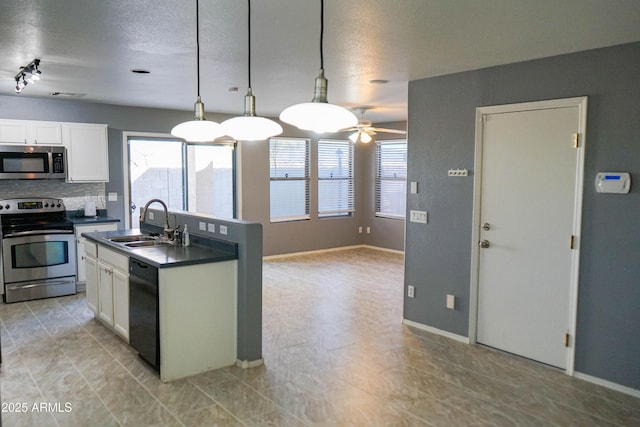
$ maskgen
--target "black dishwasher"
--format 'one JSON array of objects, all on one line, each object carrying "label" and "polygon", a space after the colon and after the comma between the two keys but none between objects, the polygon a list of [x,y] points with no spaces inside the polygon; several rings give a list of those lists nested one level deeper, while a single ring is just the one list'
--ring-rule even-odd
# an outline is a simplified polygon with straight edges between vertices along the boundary
[{"label": "black dishwasher", "polygon": [[140,357],[148,363],[159,373],[160,369],[159,324],[158,273],[157,268],[143,262],[130,258],[129,267],[129,331],[130,345],[138,352]]}]

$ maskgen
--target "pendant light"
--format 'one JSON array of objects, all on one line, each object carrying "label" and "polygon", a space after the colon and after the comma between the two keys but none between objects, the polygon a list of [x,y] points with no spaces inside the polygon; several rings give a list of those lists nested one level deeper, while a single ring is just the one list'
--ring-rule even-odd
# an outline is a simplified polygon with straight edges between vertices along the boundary
[{"label": "pendant light", "polygon": [[314,131],[318,133],[331,132],[336,132],[342,129],[356,125],[358,120],[355,114],[346,108],[333,104],[328,103],[327,96],[327,92],[328,82],[324,75],[323,37],[324,33],[324,0],[321,0],[320,43],[320,72],[315,81],[314,96],[311,102],[296,104],[283,110],[279,116],[282,121],[288,123],[301,129]]},{"label": "pendant light", "polygon": [[259,140],[265,140],[283,132],[282,127],[275,121],[262,117],[256,116],[255,105],[255,97],[252,92],[251,81],[251,0],[248,0],[248,86],[247,93],[244,98],[244,115],[226,120],[221,124],[224,132],[228,135],[237,140],[244,140],[248,141]]},{"label": "pendant light", "polygon": [[172,135],[190,142],[210,142],[225,134],[219,123],[206,120],[204,116],[204,105],[201,100],[200,93],[200,60],[199,37],[199,1],[196,0],[196,42],[197,64],[197,99],[194,105],[195,116],[193,120],[181,123],[173,127],[171,131]]}]

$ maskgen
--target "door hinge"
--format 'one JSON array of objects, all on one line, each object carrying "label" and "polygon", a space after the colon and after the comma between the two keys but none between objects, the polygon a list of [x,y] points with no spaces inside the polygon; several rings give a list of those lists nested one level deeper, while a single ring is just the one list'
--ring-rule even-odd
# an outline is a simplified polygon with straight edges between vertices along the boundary
[{"label": "door hinge", "polygon": [[569,347],[570,339],[570,334],[568,333],[565,334],[565,339],[564,341],[565,347]]},{"label": "door hinge", "polygon": [[575,236],[574,235],[570,235],[569,243],[569,247],[572,251],[574,248],[574,242],[575,238],[574,238]]},{"label": "door hinge", "polygon": [[575,133],[573,136],[574,140],[573,143],[573,147],[575,148],[579,148],[580,146],[580,135],[579,133]]}]

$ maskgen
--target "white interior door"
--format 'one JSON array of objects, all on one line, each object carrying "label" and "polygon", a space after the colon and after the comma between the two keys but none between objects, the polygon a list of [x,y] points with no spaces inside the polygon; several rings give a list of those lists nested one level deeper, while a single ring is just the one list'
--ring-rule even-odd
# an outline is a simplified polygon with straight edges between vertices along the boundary
[{"label": "white interior door", "polygon": [[581,176],[578,151],[573,145],[575,134],[580,132],[581,111],[579,106],[520,110],[515,106],[516,111],[503,111],[484,115],[482,122],[481,181],[479,231],[478,276],[477,342],[561,368],[567,368],[568,352],[564,336],[572,330],[572,280],[576,279],[575,254],[570,247],[570,238],[580,229],[575,222],[580,220],[577,211],[581,190],[577,177]]}]

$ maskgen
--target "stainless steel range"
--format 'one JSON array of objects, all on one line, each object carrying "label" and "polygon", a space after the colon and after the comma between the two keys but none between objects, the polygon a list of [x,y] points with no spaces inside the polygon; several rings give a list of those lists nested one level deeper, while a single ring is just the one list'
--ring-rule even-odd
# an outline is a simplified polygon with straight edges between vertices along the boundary
[{"label": "stainless steel range", "polygon": [[72,294],[76,294],[76,254],[73,224],[66,216],[64,203],[60,199],[50,198],[0,199],[0,206],[2,277],[4,288],[3,300],[7,303]]}]

